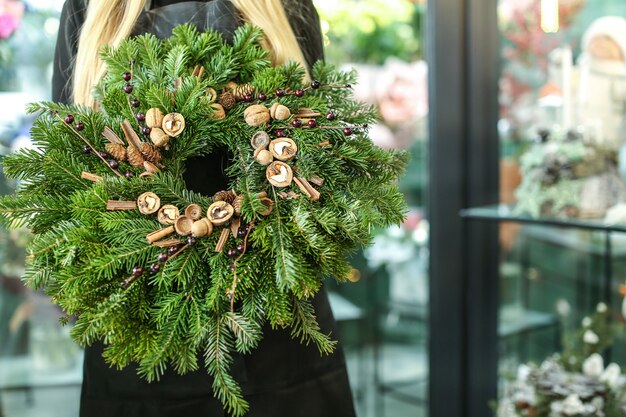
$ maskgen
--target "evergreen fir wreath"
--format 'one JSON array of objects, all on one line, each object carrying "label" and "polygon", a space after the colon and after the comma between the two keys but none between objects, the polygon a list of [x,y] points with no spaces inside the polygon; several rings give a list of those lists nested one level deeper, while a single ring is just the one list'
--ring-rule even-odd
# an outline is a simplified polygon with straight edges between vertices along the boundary
[{"label": "evergreen fir wreath", "polygon": [[[106,360],[119,368],[138,363],[141,376],[153,382],[171,365],[181,374],[204,366],[214,380],[213,391],[230,414],[241,417],[249,409],[238,384],[229,373],[233,352],[250,353],[262,338],[262,325],[290,329],[293,339],[316,344],[322,354],[332,353],[335,342],[320,331],[310,300],[328,276],[342,281],[351,270],[345,255],[370,241],[373,230],[403,221],[405,202],[394,182],[406,167],[407,154],[378,148],[367,138],[367,124],[376,119],[374,110],[353,100],[350,87],[354,76],[317,62],[311,83],[304,83],[304,71],[296,64],[272,67],[268,52],[260,46],[262,31],[247,25],[239,29],[230,45],[216,32],[199,33],[192,25],[177,27],[171,38],[162,41],[149,34],[123,41],[118,48],[105,47],[101,53],[108,70],[95,92],[99,110],[46,102],[29,106],[29,112],[39,114],[31,131],[36,147],[19,151],[3,160],[6,174],[21,181],[17,195],[0,198],[0,212],[10,225],[27,225],[33,233],[25,279],[30,288],[44,288],[75,323],[71,336],[83,346],[104,339]],[[187,190],[182,176],[187,158],[208,153],[217,146],[226,147],[232,157],[227,172],[230,187],[210,197]],[[198,362],[198,353],[203,352],[204,364]]]}]

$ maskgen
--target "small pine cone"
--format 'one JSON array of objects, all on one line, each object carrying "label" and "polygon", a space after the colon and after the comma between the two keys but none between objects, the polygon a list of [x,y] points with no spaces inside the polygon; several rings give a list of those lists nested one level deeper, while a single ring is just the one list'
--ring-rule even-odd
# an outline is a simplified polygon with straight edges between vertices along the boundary
[{"label": "small pine cone", "polygon": [[245,96],[248,95],[253,95],[255,91],[255,87],[250,84],[241,84],[243,85],[238,85],[234,90],[233,92],[235,97],[237,101],[243,101]]},{"label": "small pine cone", "polygon": [[128,162],[133,166],[138,167],[143,167],[144,159],[143,155],[142,154],[135,146],[131,145],[129,145],[127,149]]},{"label": "small pine cone", "polygon": [[213,202],[224,201],[230,204],[233,203],[234,199],[236,198],[236,194],[232,191],[220,191],[215,194],[213,200],[215,201]]},{"label": "small pine cone", "polygon": [[234,95],[232,93],[228,92],[223,92],[219,97],[219,104],[221,104],[224,109],[229,110],[233,108],[236,104],[236,99]]},{"label": "small pine cone", "polygon": [[127,153],[126,149],[123,145],[115,143],[107,143],[105,147],[106,151],[115,159],[119,161],[125,161],[127,158]]},{"label": "small pine cone", "polygon": [[232,203],[236,217],[241,215],[241,210],[243,202],[243,196],[240,195],[236,197]]},{"label": "small pine cone", "polygon": [[141,152],[146,160],[154,163],[158,163],[162,160],[162,156],[159,150],[155,145],[145,142],[141,144]]}]

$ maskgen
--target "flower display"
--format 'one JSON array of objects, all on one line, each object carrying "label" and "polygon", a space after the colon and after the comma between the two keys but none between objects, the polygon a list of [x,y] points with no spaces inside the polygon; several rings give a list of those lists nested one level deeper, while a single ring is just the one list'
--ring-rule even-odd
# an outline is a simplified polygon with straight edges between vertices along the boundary
[{"label": "flower display", "polygon": [[15,0],[0,0],[0,40],[8,39],[15,31],[19,26],[25,10],[23,3]]},{"label": "flower display", "polygon": [[608,307],[604,303],[600,303],[593,314],[584,318],[579,329],[571,333],[565,332],[563,340],[564,349],[562,353],[551,356],[538,365],[532,363],[519,365],[515,378],[504,382],[503,395],[497,407],[497,417],[619,417],[626,415],[626,377],[617,363],[610,363],[605,368],[605,362],[600,352],[611,346],[615,335],[620,329],[610,324]]}]

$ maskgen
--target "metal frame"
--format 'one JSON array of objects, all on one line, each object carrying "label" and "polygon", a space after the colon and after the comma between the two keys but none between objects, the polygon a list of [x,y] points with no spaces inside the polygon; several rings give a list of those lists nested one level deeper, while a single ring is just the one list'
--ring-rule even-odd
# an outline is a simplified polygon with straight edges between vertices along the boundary
[{"label": "metal frame", "polygon": [[499,61],[497,19],[497,0],[437,0],[429,2],[427,25],[427,55],[429,59],[430,124],[430,184],[429,215],[431,224],[430,343],[430,385],[429,416],[434,417],[483,417],[491,415],[488,402],[497,398],[497,356],[498,266],[497,226],[469,224],[459,216],[460,210],[468,207],[496,203],[498,199],[499,142],[497,133]]}]

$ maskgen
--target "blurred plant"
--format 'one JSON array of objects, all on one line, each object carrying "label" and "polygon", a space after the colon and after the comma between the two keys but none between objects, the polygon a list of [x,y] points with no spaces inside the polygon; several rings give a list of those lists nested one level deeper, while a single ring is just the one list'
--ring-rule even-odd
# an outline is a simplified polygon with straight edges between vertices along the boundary
[{"label": "blurred plant", "polygon": [[560,0],[559,14],[560,30],[555,34],[545,33],[541,28],[541,17],[540,2],[533,0],[501,0],[499,7],[499,26],[504,39],[502,52],[503,64],[500,93],[501,116],[509,121],[513,129],[528,124],[528,118],[533,117],[533,112],[528,110],[527,106],[536,106],[536,96],[540,87],[547,81],[549,56],[551,51],[564,43],[567,39],[567,30],[572,24],[577,16],[586,4],[586,0]]},{"label": "blurred plant", "polygon": [[24,13],[24,5],[22,2],[15,0],[0,0],[0,40],[8,39],[19,26],[21,20]]},{"label": "blurred plant", "polygon": [[586,358],[594,354],[601,353],[613,345],[616,336],[625,330],[621,322],[614,322],[605,303],[599,303],[592,315],[584,317],[579,328],[571,332],[564,332],[562,339],[563,350],[560,356],[560,363],[566,370],[574,372],[579,372],[583,371],[583,364]]},{"label": "blurred plant", "polygon": [[[565,333],[563,339],[564,351],[547,359],[539,366],[532,364],[519,365],[516,377],[505,384],[504,393],[497,407],[497,417],[623,417],[626,413],[626,378],[622,373],[619,365],[612,363],[605,367],[601,352],[612,345],[617,333],[624,331],[623,326],[611,323],[610,313],[605,303],[600,303],[593,314],[583,319],[581,327],[574,331]],[[565,310],[562,305],[559,313],[563,316],[569,315],[569,306]]]},{"label": "blurred plant", "polygon": [[383,0],[353,1],[340,2],[328,0],[313,0],[319,11],[325,36],[327,60],[331,62],[347,62],[377,64],[383,64],[387,58],[393,56],[409,62],[422,58],[423,54],[422,32],[426,6],[423,1],[397,0],[387,1]]},{"label": "blurred plant", "polygon": [[389,268],[408,261],[416,257],[420,248],[425,247],[428,241],[428,223],[423,217],[422,212],[413,209],[407,216],[405,221],[399,226],[393,226],[380,232],[374,239],[372,245],[365,250],[364,253],[370,268],[377,268],[383,266]]},{"label": "blurred plant", "polygon": [[[31,0],[0,0],[0,91],[19,91],[25,88],[31,90],[41,85],[41,89],[49,90],[49,75],[45,73],[53,58],[54,48],[59,23],[58,14],[59,16],[58,0],[44,2]],[[20,82],[22,78],[28,78],[28,84]],[[35,67],[39,70],[38,74],[31,73]]]},{"label": "blurred plant", "polygon": [[5,75],[8,71],[8,65],[11,60],[13,51],[8,39],[12,36],[19,26],[24,13],[24,5],[22,2],[15,0],[0,0],[0,80],[5,77]]},{"label": "blurred plant", "polygon": [[409,63],[391,57],[383,66],[359,65],[355,67],[359,74],[361,82],[354,87],[355,94],[358,100],[377,106],[381,117],[380,122],[373,127],[371,137],[377,145],[385,148],[406,149],[412,145],[417,137],[422,136],[428,110],[427,65],[424,61]]}]

